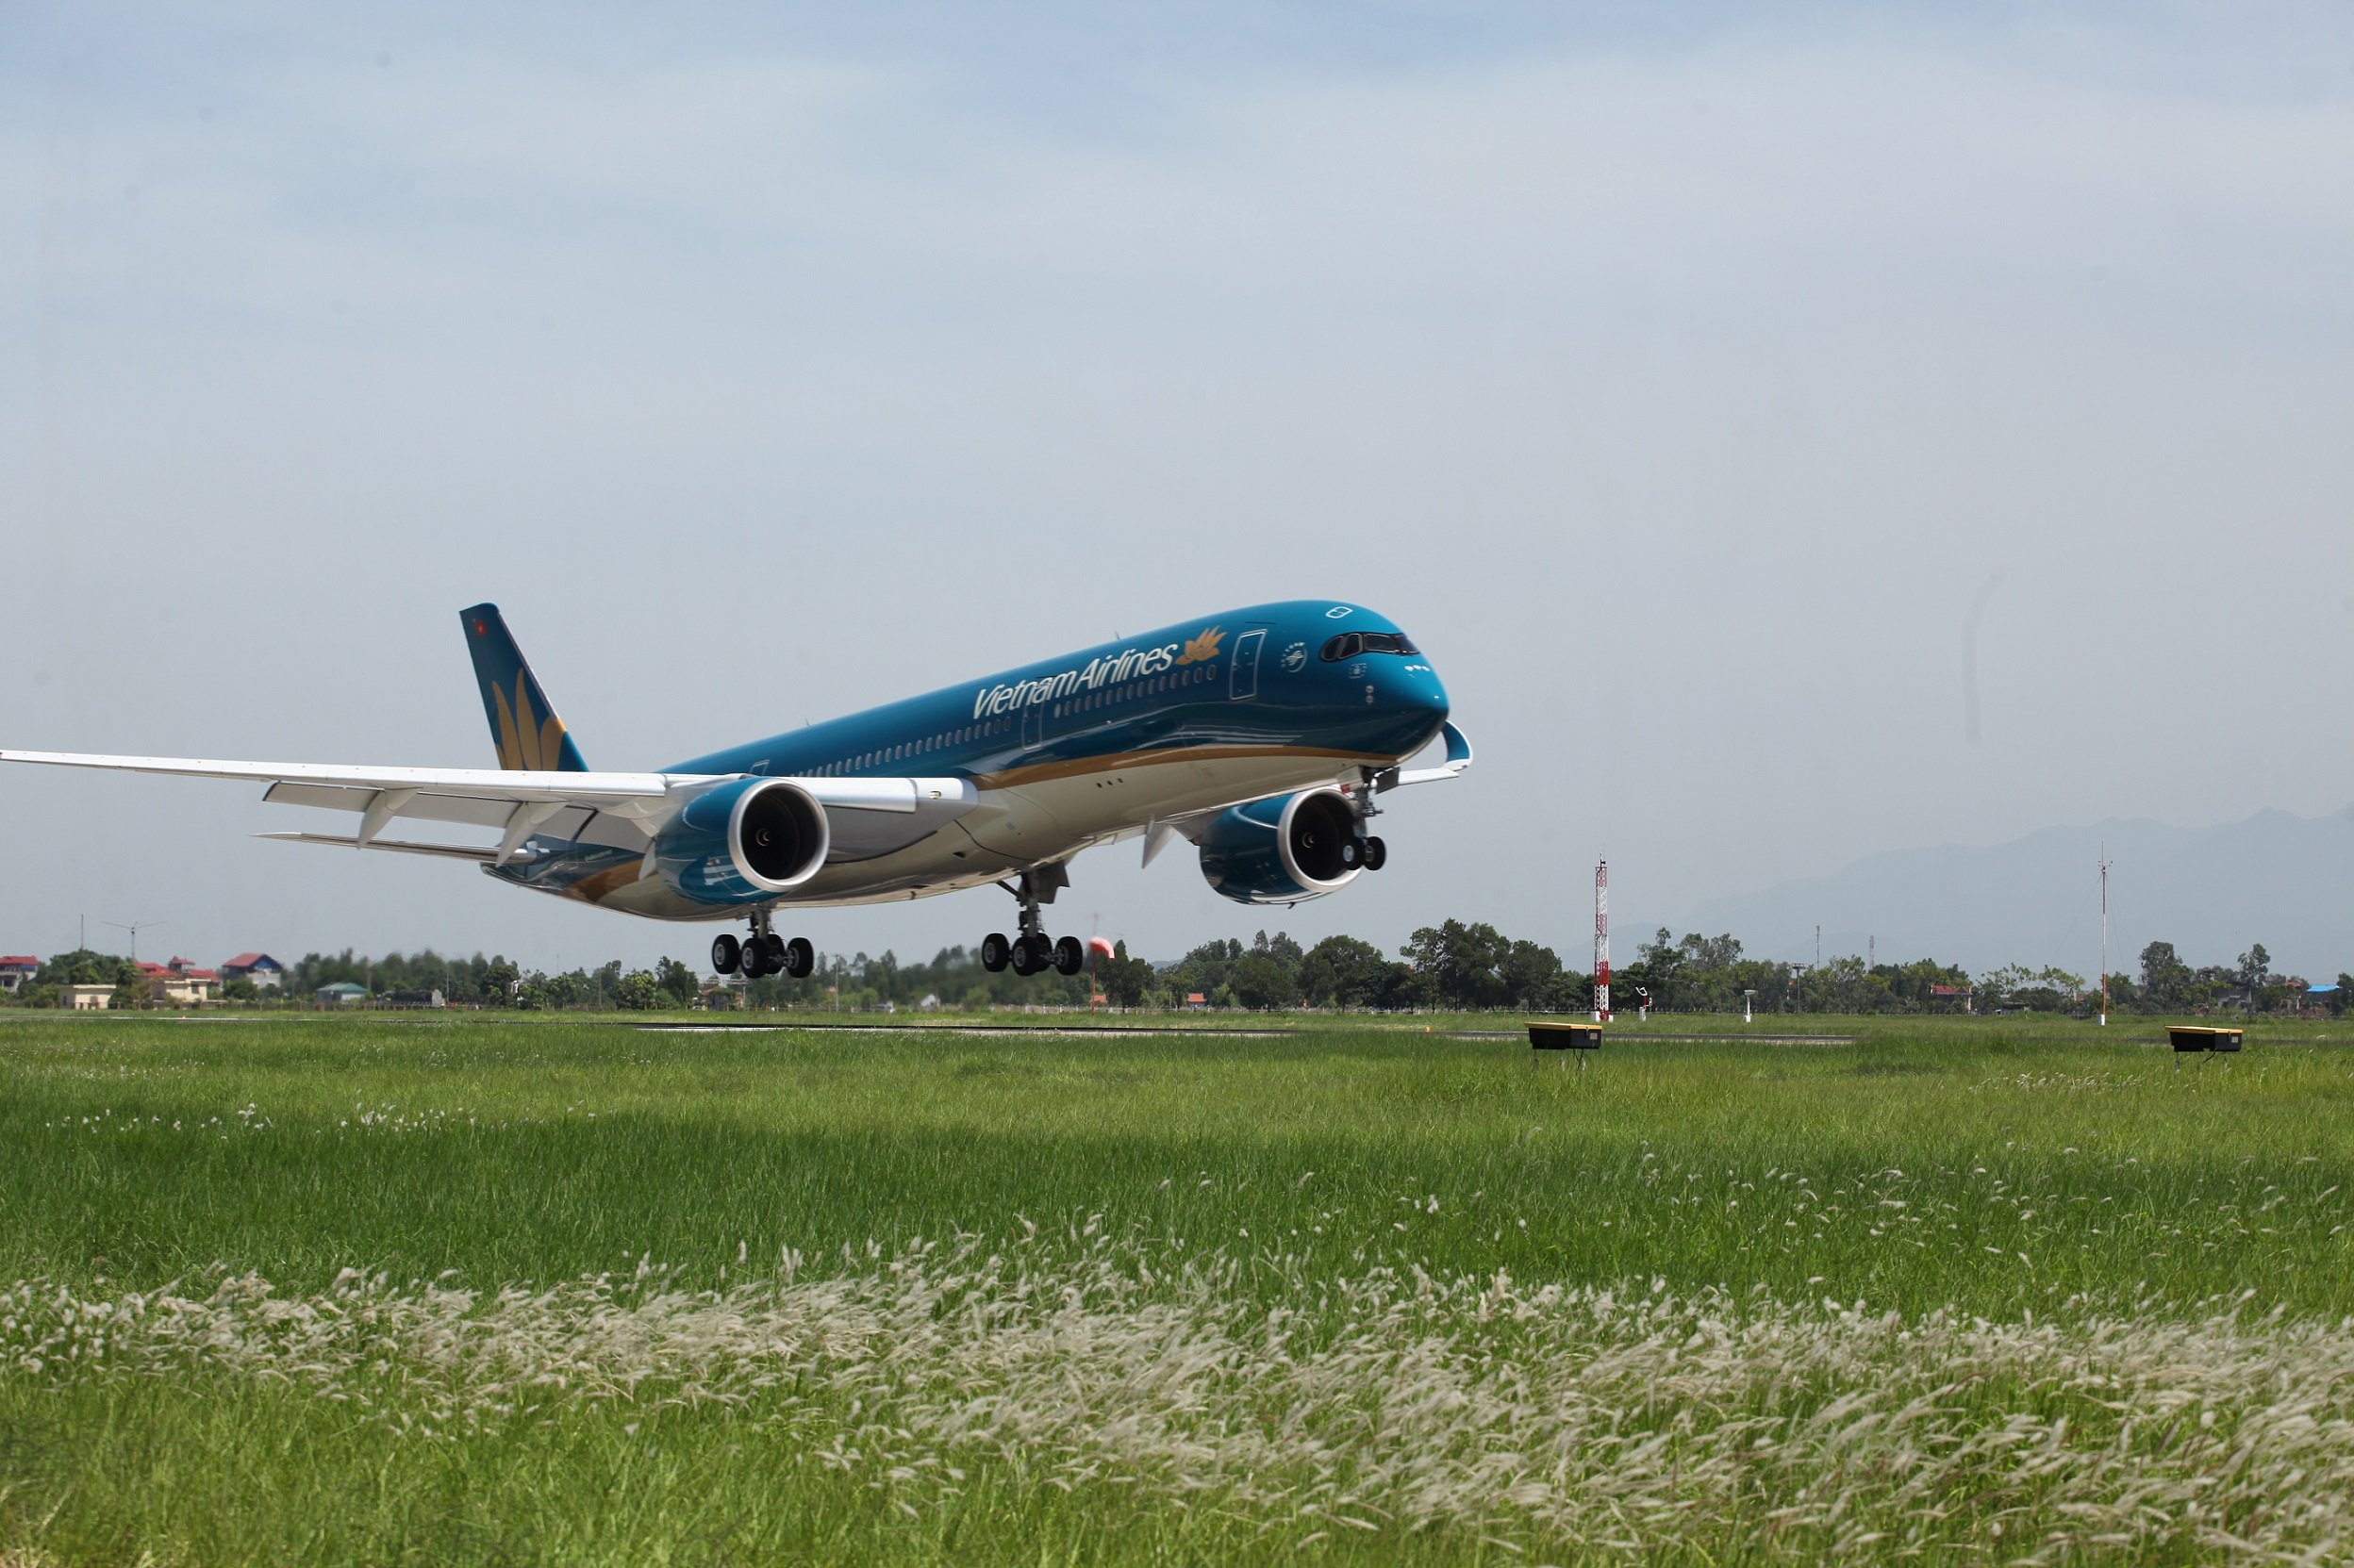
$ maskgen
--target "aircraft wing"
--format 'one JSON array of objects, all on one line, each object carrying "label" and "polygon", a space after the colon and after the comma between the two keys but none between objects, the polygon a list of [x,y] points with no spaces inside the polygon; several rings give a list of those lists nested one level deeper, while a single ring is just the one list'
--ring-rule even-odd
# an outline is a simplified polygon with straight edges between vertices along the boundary
[{"label": "aircraft wing", "polygon": [[[0,750],[0,761],[263,783],[266,801],[354,812],[362,818],[355,835],[273,834],[303,841],[485,858],[472,849],[377,841],[377,835],[396,817],[452,822],[502,830],[501,843],[487,858],[503,864],[533,834],[642,852],[665,824],[703,790],[739,775],[405,767],[104,755]],[[795,777],[790,781],[818,801],[837,827],[837,843],[848,852],[921,836],[979,803],[970,781],[955,779]],[[903,825],[888,819],[908,816],[920,820]]]}]

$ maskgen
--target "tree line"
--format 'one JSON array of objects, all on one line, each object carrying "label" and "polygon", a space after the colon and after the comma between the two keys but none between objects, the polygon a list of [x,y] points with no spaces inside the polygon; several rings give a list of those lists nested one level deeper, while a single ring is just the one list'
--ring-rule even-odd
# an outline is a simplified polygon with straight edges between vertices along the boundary
[{"label": "tree line", "polygon": [[[1593,975],[1567,966],[1552,949],[1483,923],[1451,919],[1416,930],[1395,955],[1355,936],[1331,935],[1305,947],[1284,932],[1210,940],[1163,966],[1132,956],[1123,942],[1081,976],[990,974],[965,946],[940,949],[929,962],[900,959],[894,952],[827,955],[809,978],[769,977],[727,991],[747,1007],[854,1010],[1050,1005],[1172,1009],[1191,1005],[1238,1009],[1590,1011]],[[1611,976],[1614,1010],[1682,1012],[1926,1013],[2014,1009],[2085,1014],[2097,1004],[2099,985],[2060,968],[2008,966],[1977,975],[1930,959],[1876,965],[1849,955],[1811,966],[1749,957],[1732,934],[1674,936],[1663,927]],[[555,973],[525,968],[502,955],[444,956],[430,949],[367,957],[347,949],[337,954],[308,953],[290,966],[275,995],[240,978],[225,983],[224,1000],[268,1005],[307,1005],[321,987],[348,982],[375,998],[439,991],[449,1004],[545,1011],[691,1007],[713,983],[683,962],[666,958],[651,969],[625,969],[620,961]],[[2305,981],[2275,972],[2261,943],[2229,965],[2192,966],[2169,942],[2152,942],[2141,954],[2139,975],[2112,974],[2109,1001],[2115,1012],[2286,1011],[2305,1006]],[[84,949],[51,957],[12,1001],[19,1006],[57,1006],[63,984],[112,983],[116,1006],[147,1006],[148,982],[129,960]],[[2341,973],[2329,1011],[2342,1013],[2354,993],[2354,978]]]}]

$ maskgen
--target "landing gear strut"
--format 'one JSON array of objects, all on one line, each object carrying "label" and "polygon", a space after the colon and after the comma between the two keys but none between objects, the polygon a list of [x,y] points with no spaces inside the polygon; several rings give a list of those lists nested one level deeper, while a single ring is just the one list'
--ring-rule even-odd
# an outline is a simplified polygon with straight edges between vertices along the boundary
[{"label": "landing gear strut", "polygon": [[1026,977],[1052,967],[1067,977],[1081,973],[1086,966],[1086,949],[1075,937],[1051,938],[1045,932],[1039,907],[1053,900],[1055,893],[1069,884],[1068,872],[1058,864],[1022,873],[1018,884],[999,883],[1019,902],[1018,933],[1010,942],[1003,934],[993,933],[982,940],[980,954],[984,968],[995,974],[1010,966],[1016,974]]},{"label": "landing gear strut", "polygon": [[779,972],[794,979],[805,978],[815,970],[815,954],[811,944],[803,936],[786,940],[772,932],[771,913],[763,908],[752,916],[752,932],[740,941],[733,935],[724,933],[714,939],[711,949],[712,967],[721,976],[740,971],[748,982]]}]

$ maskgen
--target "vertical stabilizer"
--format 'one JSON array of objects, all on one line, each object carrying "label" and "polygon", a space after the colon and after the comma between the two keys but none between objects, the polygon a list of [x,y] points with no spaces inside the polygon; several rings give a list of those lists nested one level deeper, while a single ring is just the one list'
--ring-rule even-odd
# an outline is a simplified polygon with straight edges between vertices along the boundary
[{"label": "vertical stabilizer", "polygon": [[483,602],[460,613],[501,767],[509,770],[555,771],[587,771],[579,750],[535,678],[496,605]]}]

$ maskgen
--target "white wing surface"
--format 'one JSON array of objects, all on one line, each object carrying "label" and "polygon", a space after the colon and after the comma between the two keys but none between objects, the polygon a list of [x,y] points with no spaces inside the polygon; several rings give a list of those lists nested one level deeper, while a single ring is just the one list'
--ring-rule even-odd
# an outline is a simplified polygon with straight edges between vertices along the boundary
[{"label": "white wing surface", "polygon": [[[642,851],[665,824],[701,792],[740,775],[439,768],[126,756],[0,750],[0,761],[263,783],[267,801],[357,813],[362,820],[351,838],[311,834],[268,835],[369,849],[395,817],[452,822],[501,830],[501,843],[487,858],[503,864],[533,834]],[[973,784],[960,778],[791,778],[790,782],[815,799],[844,832],[836,834],[839,849],[854,853],[921,837],[979,803]],[[409,853],[453,852],[462,858],[480,858],[469,848],[387,843]],[[837,812],[887,814],[885,821],[835,818]],[[917,818],[901,826],[887,823],[896,816]]]}]

